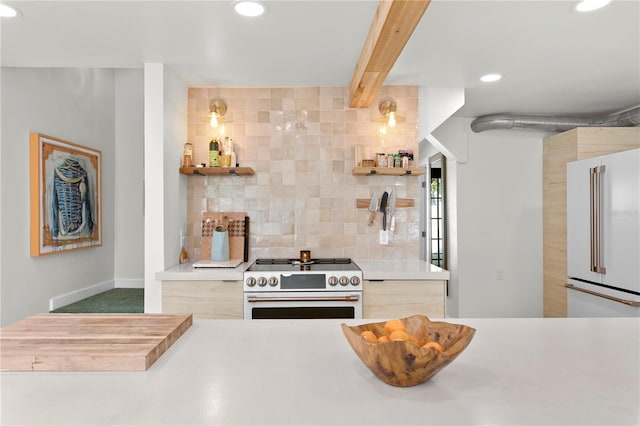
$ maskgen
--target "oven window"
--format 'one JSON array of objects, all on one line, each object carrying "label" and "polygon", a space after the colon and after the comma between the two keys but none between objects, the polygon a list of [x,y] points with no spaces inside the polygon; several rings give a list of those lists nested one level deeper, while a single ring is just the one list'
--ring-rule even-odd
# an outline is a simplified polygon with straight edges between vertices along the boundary
[{"label": "oven window", "polygon": [[252,319],[332,319],[350,319],[354,318],[355,312],[354,307],[347,307],[257,307],[252,309]]},{"label": "oven window", "polygon": [[289,290],[296,289],[324,289],[326,285],[326,279],[325,274],[293,274],[289,276],[281,275],[280,284],[280,288]]}]

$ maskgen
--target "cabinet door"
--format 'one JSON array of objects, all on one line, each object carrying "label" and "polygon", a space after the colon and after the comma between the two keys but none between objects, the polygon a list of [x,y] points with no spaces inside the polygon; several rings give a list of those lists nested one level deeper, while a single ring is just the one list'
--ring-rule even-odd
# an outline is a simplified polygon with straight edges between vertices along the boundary
[{"label": "cabinet door", "polygon": [[243,319],[243,285],[242,281],[233,282],[227,281],[188,281],[163,281],[162,296],[162,313],[192,313],[194,319]]},{"label": "cabinet door", "polygon": [[600,163],[605,167],[602,177],[602,234],[603,246],[602,263],[606,270],[602,277],[601,283],[634,291],[640,292],[640,149],[603,156]]},{"label": "cabinet door", "polygon": [[567,163],[567,276],[599,283],[602,275],[590,270],[591,260],[591,241],[592,237],[590,213],[591,205],[590,196],[591,192],[590,185],[591,178],[590,169],[600,165],[600,157],[596,157]]},{"label": "cabinet door", "polygon": [[444,310],[445,290],[445,281],[401,281],[363,281],[363,317],[371,319],[386,319],[407,317],[413,315],[423,315],[434,318],[443,318],[445,314]]}]

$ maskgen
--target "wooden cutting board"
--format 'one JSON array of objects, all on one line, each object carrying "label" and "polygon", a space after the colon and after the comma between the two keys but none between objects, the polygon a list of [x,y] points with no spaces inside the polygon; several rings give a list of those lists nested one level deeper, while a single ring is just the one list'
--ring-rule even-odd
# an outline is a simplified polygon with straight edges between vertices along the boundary
[{"label": "wooden cutting board", "polygon": [[138,314],[58,314],[38,314],[0,329],[0,370],[11,371],[141,371],[147,370],[192,324],[192,315]]}]

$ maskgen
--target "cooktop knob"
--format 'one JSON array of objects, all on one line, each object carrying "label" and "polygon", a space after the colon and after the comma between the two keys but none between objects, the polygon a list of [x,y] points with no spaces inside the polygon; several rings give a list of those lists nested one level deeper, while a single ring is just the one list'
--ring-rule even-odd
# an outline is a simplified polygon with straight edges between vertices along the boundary
[{"label": "cooktop knob", "polygon": [[267,279],[264,277],[259,277],[257,280],[258,285],[262,287],[264,287],[267,283]]},{"label": "cooktop knob", "polygon": [[354,276],[350,278],[351,285],[356,286],[358,286],[360,283],[360,278],[358,276]]},{"label": "cooktop knob", "polygon": [[270,277],[268,281],[269,286],[273,287],[277,285],[278,284],[278,280],[277,277]]},{"label": "cooktop knob", "polygon": [[346,276],[342,276],[341,278],[340,276],[339,283],[343,286],[345,286],[349,284],[349,278]]},{"label": "cooktop knob", "polygon": [[336,286],[338,283],[338,278],[334,276],[330,276],[332,277],[329,277],[328,282],[330,286]]},{"label": "cooktop knob", "polygon": [[248,277],[246,281],[247,286],[251,287],[255,286],[256,282],[256,279],[253,277]]}]

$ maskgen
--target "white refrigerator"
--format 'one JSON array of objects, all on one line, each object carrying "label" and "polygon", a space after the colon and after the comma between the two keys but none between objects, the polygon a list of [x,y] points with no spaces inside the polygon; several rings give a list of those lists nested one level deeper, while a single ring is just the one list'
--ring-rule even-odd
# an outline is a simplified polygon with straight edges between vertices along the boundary
[{"label": "white refrigerator", "polygon": [[640,317],[640,148],[567,163],[567,313],[569,317]]}]

